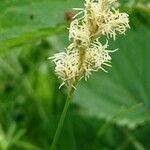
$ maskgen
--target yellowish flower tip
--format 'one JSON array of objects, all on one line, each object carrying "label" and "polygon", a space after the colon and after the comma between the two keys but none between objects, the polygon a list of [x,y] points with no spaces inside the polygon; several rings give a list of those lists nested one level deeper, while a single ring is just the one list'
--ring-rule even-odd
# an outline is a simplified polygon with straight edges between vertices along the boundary
[{"label": "yellowish flower tip", "polygon": [[70,45],[67,47],[66,52],[60,52],[49,58],[54,62],[55,66],[55,72],[58,76],[63,82],[60,87],[63,85],[65,85],[70,88],[71,87],[75,88],[76,83],[82,78],[85,77],[85,80],[87,80],[93,71],[104,70],[102,71],[108,72],[102,67],[105,65],[111,67],[110,62],[111,64],[111,58],[110,53],[118,50],[108,50],[108,41],[103,46],[99,40],[100,36],[105,36],[107,39],[112,38],[115,40],[117,34],[125,34],[126,28],[130,28],[128,14],[119,12],[119,9],[116,9],[117,4],[118,6],[117,0],[85,0],[85,9],[81,8],[76,8],[73,10],[79,11],[75,16],[73,21],[71,22],[69,30],[69,35]]}]

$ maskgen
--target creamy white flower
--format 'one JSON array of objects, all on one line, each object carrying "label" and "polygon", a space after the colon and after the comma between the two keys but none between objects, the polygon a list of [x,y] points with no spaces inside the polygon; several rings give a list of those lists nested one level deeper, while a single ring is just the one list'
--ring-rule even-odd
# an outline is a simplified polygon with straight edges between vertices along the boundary
[{"label": "creamy white flower", "polygon": [[52,60],[55,64],[55,72],[58,76],[58,77],[62,79],[63,83],[62,86],[63,84],[67,84],[67,86],[68,86],[72,85],[79,73],[78,69],[79,59],[79,55],[77,51],[66,51],[68,52],[64,52],[56,53],[53,57],[49,57],[49,59],[53,59]]},{"label": "creamy white flower", "polygon": [[85,9],[81,8],[76,8],[75,10],[79,11],[75,16],[73,21],[71,22],[69,30],[69,37],[70,43],[65,52],[57,53],[51,58],[55,64],[55,72],[58,76],[58,77],[62,79],[63,83],[68,87],[74,87],[79,80],[84,76],[86,80],[90,76],[93,71],[97,71],[101,69],[106,72],[107,72],[103,67],[103,65],[110,66],[111,60],[110,53],[117,50],[108,50],[108,42],[103,46],[99,41],[99,37],[104,36],[107,38],[111,38],[115,39],[117,34],[125,34],[126,29],[129,28],[129,23],[128,14],[119,12],[119,9],[115,10],[117,0],[85,0]]},{"label": "creamy white flower", "polygon": [[125,34],[126,29],[129,28],[130,28],[129,23],[128,14],[124,13],[120,13],[119,10],[114,10],[114,12],[110,11],[109,11],[107,15],[105,15],[104,21],[105,23],[99,25],[101,29],[101,32],[102,34],[107,36],[108,39],[109,37],[115,39],[117,33],[120,34]]},{"label": "creamy white flower", "polygon": [[80,46],[87,47],[90,43],[90,36],[89,31],[86,24],[82,21],[81,23],[80,21],[76,19],[72,21],[70,26],[69,33],[69,37],[70,41],[74,41],[73,42],[76,46]]},{"label": "creamy white flower", "polygon": [[116,11],[114,7],[116,0],[106,0],[92,1],[88,0],[86,3],[85,16],[85,21],[90,31],[91,35],[96,36],[105,35],[108,37],[106,38],[113,37],[115,40],[115,37],[117,33],[122,34],[124,34],[126,30],[126,29],[130,27],[129,24],[128,14],[124,13],[120,13],[118,8]]},{"label": "creamy white flower", "polygon": [[85,71],[85,76],[86,80],[88,78],[92,71],[99,71],[97,70],[101,69],[106,72],[108,72],[101,66],[103,65],[112,66],[110,65],[111,57],[109,54],[111,52],[117,51],[115,50],[107,50],[108,45],[108,41],[105,45],[102,45],[98,40],[98,39],[93,43],[92,43],[89,49],[88,48],[85,55],[84,64],[83,62],[83,67]]}]

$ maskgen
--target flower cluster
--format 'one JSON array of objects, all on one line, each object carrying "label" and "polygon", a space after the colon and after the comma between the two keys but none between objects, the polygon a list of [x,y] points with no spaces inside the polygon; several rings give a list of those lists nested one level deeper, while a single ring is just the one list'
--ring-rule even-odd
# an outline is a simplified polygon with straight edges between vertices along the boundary
[{"label": "flower cluster", "polygon": [[108,50],[108,42],[103,46],[99,41],[100,36],[106,36],[107,39],[112,37],[114,40],[117,34],[125,34],[126,29],[129,28],[129,23],[128,14],[119,12],[119,9],[116,9],[116,5],[117,1],[115,0],[85,0],[85,9],[81,8],[77,8],[74,10],[80,11],[75,15],[74,19],[71,23],[69,30],[69,35],[70,45],[67,47],[66,52],[61,52],[56,54],[52,57],[48,58],[52,59],[56,66],[55,71],[59,78],[61,78],[63,82],[62,85],[64,84],[68,87],[75,86],[78,81],[83,77],[86,79],[91,75],[92,71],[98,71],[99,69],[105,70],[102,65],[110,66],[111,58],[110,53],[117,50]]},{"label": "flower cluster", "polygon": [[129,23],[128,14],[119,12],[119,9],[116,10],[115,8],[117,1],[115,0],[96,0],[98,1],[92,0],[87,0],[85,6],[86,9],[84,10],[85,14],[85,18],[86,24],[87,24],[90,31],[91,35],[96,36],[106,35],[108,39],[109,37],[112,38],[113,36],[114,40],[117,33],[124,34],[126,30],[126,28],[129,28]]},{"label": "flower cluster", "polygon": [[85,71],[85,79],[87,79],[93,70],[94,71],[99,71],[97,70],[101,69],[105,72],[107,72],[102,66],[102,65],[111,66],[110,64],[111,58],[109,54],[111,52],[117,51],[115,50],[106,50],[108,46],[108,42],[104,45],[101,44],[98,40],[98,38],[96,41],[92,43],[90,48],[86,50],[85,59],[83,65],[83,67]]},{"label": "flower cluster", "polygon": [[79,62],[79,56],[78,52],[73,51],[71,52],[67,50],[67,52],[61,52],[56,54],[52,57],[49,58],[52,59],[56,66],[55,69],[55,71],[59,78],[60,78],[64,81],[63,82],[60,87],[65,84],[68,86],[68,87],[73,85],[73,84],[76,80],[76,78],[79,74],[78,68]]},{"label": "flower cluster", "polygon": [[75,19],[75,20],[71,22],[69,36],[70,41],[72,41],[72,43],[73,43],[80,46],[88,46],[90,43],[90,34],[88,28],[84,22],[80,25],[80,24],[79,20]]}]

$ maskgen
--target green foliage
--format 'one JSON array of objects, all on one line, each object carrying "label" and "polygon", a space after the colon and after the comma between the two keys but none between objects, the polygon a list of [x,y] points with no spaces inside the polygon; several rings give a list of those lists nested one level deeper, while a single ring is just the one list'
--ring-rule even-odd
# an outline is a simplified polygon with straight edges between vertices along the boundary
[{"label": "green foliage", "polygon": [[[84,114],[93,115],[97,117],[103,118],[109,121],[115,122],[119,125],[126,125],[132,128],[136,127],[137,125],[142,124],[150,119],[149,113],[150,103],[150,88],[149,81],[150,71],[148,58],[150,55],[149,47],[148,43],[150,38],[150,32],[146,27],[142,27],[135,32],[131,31],[124,37],[119,37],[115,42],[115,44],[111,43],[110,45],[119,47],[120,50],[114,54],[113,58],[112,67],[111,69],[108,68],[109,73],[100,72],[92,76],[92,78],[86,83],[82,83],[76,93],[76,102],[80,104],[83,108]],[[90,99],[90,101],[87,100]]]},{"label": "green foliage", "polygon": [[[66,97],[66,92],[65,87],[58,89],[61,83],[54,74],[53,67],[47,58],[55,52],[64,49],[67,44],[67,28],[70,24],[65,18],[65,12],[70,12],[72,7],[83,7],[83,0],[77,0],[1,0],[0,5],[0,150],[49,150]],[[113,56],[112,68],[107,68],[108,73],[99,72],[92,75],[87,82],[83,81],[78,85],[68,116],[66,120],[60,140],[57,149],[62,150],[126,150],[150,150],[149,142],[150,128],[150,84],[149,79],[150,75],[149,60],[150,53],[149,49],[150,29],[150,24],[149,19],[150,13],[150,9],[147,4],[149,2],[144,0],[132,1],[123,1],[121,9],[126,11],[130,14],[131,26],[131,30],[124,36],[120,36],[115,42],[111,40],[110,48],[120,48]]]}]

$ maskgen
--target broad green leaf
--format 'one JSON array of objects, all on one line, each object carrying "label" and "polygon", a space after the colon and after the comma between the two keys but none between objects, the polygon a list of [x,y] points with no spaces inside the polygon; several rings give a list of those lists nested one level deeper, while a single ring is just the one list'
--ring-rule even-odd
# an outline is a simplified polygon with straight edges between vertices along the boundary
[{"label": "broad green leaf", "polygon": [[62,31],[67,28],[67,25],[63,26],[59,25],[64,23],[66,22],[65,15],[66,12],[71,11],[73,7],[77,7],[81,6],[81,1],[76,1],[72,2],[71,0],[59,0],[53,1],[45,0],[41,1],[39,0],[35,1],[25,0],[21,0],[8,1],[2,0],[0,7],[2,8],[0,11],[0,51],[12,48],[16,46],[19,46],[28,42],[32,42],[32,40],[37,40],[41,38],[49,36],[53,33],[53,35]]},{"label": "broad green leaf", "polygon": [[119,37],[116,41],[111,41],[110,47],[118,47],[120,50],[113,54],[112,59],[113,57],[112,68],[107,68],[108,73],[104,73],[101,71],[95,74],[93,73],[92,77],[85,83],[81,83],[77,89],[75,96],[75,103],[81,106],[80,111],[84,114],[94,116],[98,118],[103,118],[110,121],[114,122],[119,125],[126,125],[129,127],[133,128],[140,124],[142,124],[146,121],[150,120],[149,112],[150,114],[150,84],[149,80],[150,74],[150,69],[149,65],[150,61],[149,57],[150,55],[149,46],[150,32],[147,28],[143,27],[136,32],[130,31],[127,35],[123,37]]}]

